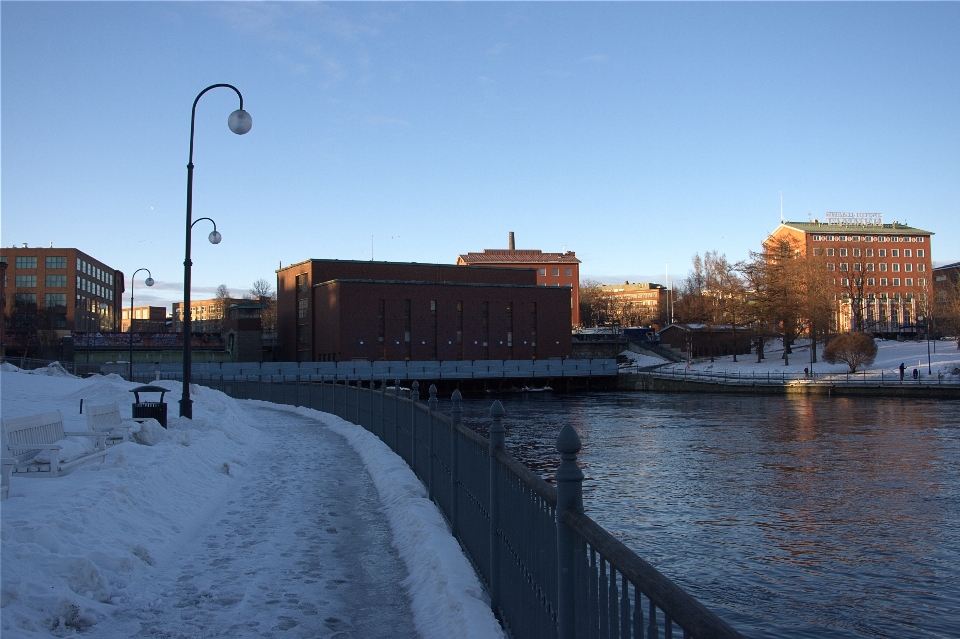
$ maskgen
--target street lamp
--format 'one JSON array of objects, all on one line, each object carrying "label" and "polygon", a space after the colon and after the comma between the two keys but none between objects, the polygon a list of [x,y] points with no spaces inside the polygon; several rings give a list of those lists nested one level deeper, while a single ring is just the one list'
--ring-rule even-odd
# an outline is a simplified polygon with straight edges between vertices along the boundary
[{"label": "street lamp", "polygon": [[[208,87],[199,93],[194,102],[192,110],[187,183],[186,227],[184,271],[184,299],[182,325],[183,329],[183,388],[179,414],[183,417],[192,419],[192,402],[190,398],[191,358],[191,324],[190,301],[191,273],[191,240],[192,228],[195,223],[192,219],[193,157],[196,106],[199,100],[205,93],[213,89],[222,87],[231,89],[238,95],[240,108],[229,115],[228,126],[233,133],[240,135],[247,133],[252,126],[252,118],[243,108],[243,98],[238,89],[228,84],[216,84]],[[211,243],[216,244],[220,242],[221,236],[217,231],[214,222],[214,231],[209,234],[208,238]]]},{"label": "street lamp", "polygon": [[152,287],[154,283],[150,270],[145,268],[139,268],[131,276],[131,298],[129,323],[129,381],[133,381],[133,330],[134,308],[134,286],[136,274],[141,271],[145,271],[149,274],[144,283],[149,287]]}]

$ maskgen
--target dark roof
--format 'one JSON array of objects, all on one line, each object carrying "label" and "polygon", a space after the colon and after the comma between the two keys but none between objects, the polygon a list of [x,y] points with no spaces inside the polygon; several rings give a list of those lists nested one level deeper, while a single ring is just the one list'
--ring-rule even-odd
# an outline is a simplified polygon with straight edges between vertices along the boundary
[{"label": "dark roof", "polygon": [[481,253],[472,252],[459,255],[459,260],[469,264],[539,263],[580,263],[580,260],[576,258],[575,253],[571,251],[564,253],[544,253],[539,250],[486,249]]},{"label": "dark roof", "polygon": [[955,263],[946,264],[939,266],[933,268],[934,271],[960,268],[960,262],[953,262]]},{"label": "dark roof", "polygon": [[784,222],[780,224],[806,233],[840,233],[863,234],[884,234],[888,235],[900,234],[933,235],[933,232],[911,227],[897,222],[890,224],[874,225],[830,224],[823,222]]}]

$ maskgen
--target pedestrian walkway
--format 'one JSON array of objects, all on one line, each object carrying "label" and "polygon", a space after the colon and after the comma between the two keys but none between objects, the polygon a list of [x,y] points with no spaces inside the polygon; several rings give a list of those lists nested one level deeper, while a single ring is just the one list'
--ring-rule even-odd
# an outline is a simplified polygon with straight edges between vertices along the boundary
[{"label": "pedestrian walkway", "polygon": [[239,480],[219,507],[197,522],[198,533],[182,535],[190,543],[179,549],[147,583],[132,584],[125,590],[136,593],[113,617],[96,625],[97,636],[105,638],[158,637],[173,639],[217,636],[243,638],[329,637],[386,638],[416,637],[409,600],[401,583],[408,574],[391,542],[391,532],[374,486],[357,453],[342,438],[309,418],[260,405],[245,407],[263,435],[247,466],[234,470]]}]

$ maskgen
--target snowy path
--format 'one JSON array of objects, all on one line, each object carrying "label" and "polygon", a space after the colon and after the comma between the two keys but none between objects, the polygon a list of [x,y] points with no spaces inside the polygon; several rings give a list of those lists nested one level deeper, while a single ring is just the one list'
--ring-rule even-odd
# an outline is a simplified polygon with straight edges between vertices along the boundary
[{"label": "snowy path", "polygon": [[96,626],[98,637],[138,637],[191,638],[202,637],[416,637],[409,601],[401,582],[408,574],[391,543],[391,532],[376,491],[357,453],[339,436],[306,417],[262,406],[246,406],[262,434],[259,458],[250,459],[221,509],[212,511],[188,544],[158,563],[163,565],[148,583],[132,584],[128,591],[135,592],[115,615]]}]

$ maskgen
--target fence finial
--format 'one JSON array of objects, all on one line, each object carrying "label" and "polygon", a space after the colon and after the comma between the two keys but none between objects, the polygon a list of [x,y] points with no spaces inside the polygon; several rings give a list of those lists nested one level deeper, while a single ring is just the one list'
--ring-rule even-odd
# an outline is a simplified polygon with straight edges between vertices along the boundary
[{"label": "fence finial", "polygon": [[419,381],[414,381],[412,385],[411,395],[413,402],[419,402],[420,398],[419,385]]},{"label": "fence finial", "polygon": [[581,449],[581,442],[574,428],[568,422],[561,430],[558,436],[556,447],[561,454],[561,462],[555,473],[557,492],[556,523],[557,529],[558,605],[557,614],[559,639],[575,639],[577,622],[575,578],[576,548],[575,534],[563,520],[563,512],[568,510],[583,513],[582,490],[583,473],[577,462],[577,454]]},{"label": "fence finial", "polygon": [[437,389],[435,385],[431,384],[429,388],[429,394],[428,405],[431,411],[435,411],[437,407]]},{"label": "fence finial", "polygon": [[582,483],[584,475],[577,462],[577,454],[582,448],[581,440],[573,427],[568,422],[561,430],[557,439],[556,450],[561,453],[561,461],[555,473],[555,477],[558,493],[557,514],[568,508],[572,508],[578,512],[583,512],[582,491]]}]

